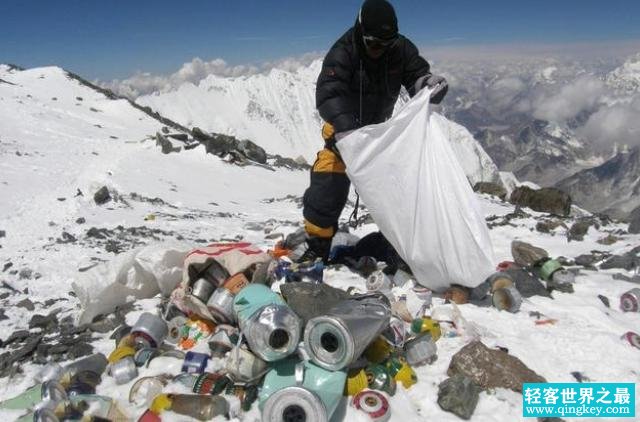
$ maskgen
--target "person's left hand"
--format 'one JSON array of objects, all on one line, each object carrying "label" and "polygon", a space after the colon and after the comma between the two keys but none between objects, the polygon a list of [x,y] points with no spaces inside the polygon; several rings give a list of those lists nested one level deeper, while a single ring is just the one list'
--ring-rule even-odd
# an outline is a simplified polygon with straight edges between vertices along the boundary
[{"label": "person's left hand", "polygon": [[432,90],[430,97],[430,103],[438,104],[442,101],[448,90],[448,84],[445,78],[441,76],[437,75],[429,75],[424,82],[424,86]]}]

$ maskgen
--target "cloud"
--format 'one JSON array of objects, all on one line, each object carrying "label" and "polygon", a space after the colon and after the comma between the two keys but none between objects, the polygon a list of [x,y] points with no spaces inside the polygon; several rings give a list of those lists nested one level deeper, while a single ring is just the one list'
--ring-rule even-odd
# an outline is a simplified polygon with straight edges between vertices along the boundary
[{"label": "cloud", "polygon": [[526,89],[526,85],[523,80],[515,76],[500,79],[493,83],[488,92],[488,99],[497,107],[506,107],[520,94]]},{"label": "cloud", "polygon": [[600,80],[592,76],[582,76],[564,86],[557,92],[548,96],[542,96],[535,101],[533,113],[534,117],[548,121],[563,122],[576,116],[583,111],[590,110],[594,108],[601,100],[606,91],[604,83]]},{"label": "cloud", "polygon": [[96,81],[96,83],[119,94],[133,99],[156,92],[165,92],[177,88],[185,83],[197,84],[202,80],[211,75],[226,77],[235,77],[251,75],[268,71],[274,68],[290,71],[294,71],[304,66],[308,66],[312,61],[321,57],[320,53],[314,52],[295,57],[289,57],[270,62],[266,62],[260,65],[239,65],[231,66],[225,60],[218,58],[209,61],[205,61],[198,57],[182,65],[180,69],[171,75],[158,75],[140,71],[127,79],[107,81]]},{"label": "cloud", "polygon": [[610,106],[603,106],[598,111],[591,115],[583,127],[578,130],[579,134],[590,141],[597,147],[602,150],[610,150],[615,144],[633,146],[640,145],[640,108],[640,95],[636,95],[635,97],[627,101],[622,101]]}]

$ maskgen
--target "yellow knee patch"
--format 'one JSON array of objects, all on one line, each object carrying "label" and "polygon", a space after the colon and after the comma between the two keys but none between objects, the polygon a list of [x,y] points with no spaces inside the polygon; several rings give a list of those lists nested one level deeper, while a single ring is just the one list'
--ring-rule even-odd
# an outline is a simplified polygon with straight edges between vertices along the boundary
[{"label": "yellow knee patch", "polygon": [[335,130],[333,126],[329,123],[324,123],[322,127],[322,136],[325,141],[331,140],[334,136],[335,134]]},{"label": "yellow knee patch", "polygon": [[312,223],[305,219],[304,224],[306,233],[310,236],[326,238],[331,238],[334,234],[334,227],[324,228],[320,227]]},{"label": "yellow knee patch", "polygon": [[324,149],[317,153],[317,158],[313,166],[313,171],[316,172],[344,173],[345,173],[346,167],[340,158],[332,151],[328,149]]}]

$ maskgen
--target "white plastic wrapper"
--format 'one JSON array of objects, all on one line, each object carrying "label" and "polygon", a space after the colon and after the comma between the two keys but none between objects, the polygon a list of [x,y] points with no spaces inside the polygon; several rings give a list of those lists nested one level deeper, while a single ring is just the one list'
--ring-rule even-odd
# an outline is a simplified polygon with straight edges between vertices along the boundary
[{"label": "white plastic wrapper", "polygon": [[401,109],[392,119],[380,124],[368,126],[355,131],[338,142],[337,146],[346,165],[348,176],[382,232],[410,267],[419,283],[433,290],[442,291],[452,284],[475,287],[493,272],[494,263],[492,247],[482,210],[443,130],[436,115],[430,110],[429,91],[424,89]]}]

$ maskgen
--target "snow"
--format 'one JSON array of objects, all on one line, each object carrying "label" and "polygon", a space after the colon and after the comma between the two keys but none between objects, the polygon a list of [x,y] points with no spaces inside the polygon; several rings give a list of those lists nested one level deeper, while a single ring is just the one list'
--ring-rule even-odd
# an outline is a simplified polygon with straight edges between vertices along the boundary
[{"label": "snow", "polygon": [[[265,231],[251,229],[250,223],[266,223],[272,233],[286,234],[296,229],[303,216],[294,199],[301,196],[308,183],[308,172],[232,166],[205,152],[202,147],[165,156],[149,137],[163,126],[123,101],[113,101],[67,78],[59,68],[41,68],[17,73],[0,66],[0,78],[17,85],[0,83],[0,226],[7,236],[0,239],[0,264],[13,263],[12,271],[28,268],[43,276],[23,279],[7,270],[1,279],[21,290],[27,288],[38,313],[44,314],[62,307],[61,317],[79,315],[78,300],[68,294],[74,281],[79,280],[79,269],[98,262],[111,262],[116,254],[105,251],[103,245],[85,242],[87,228],[144,227],[172,232],[160,239],[169,242],[179,236],[194,247],[213,240],[242,238],[265,249],[273,246],[275,240],[265,238]],[[639,352],[619,338],[625,331],[639,331],[640,314],[623,313],[617,308],[620,294],[638,285],[611,278],[620,270],[598,271],[581,270],[575,281],[575,294],[553,293],[554,299],[535,297],[525,300],[520,313],[512,314],[468,304],[458,307],[469,328],[463,336],[438,340],[438,360],[432,365],[416,368],[419,382],[408,391],[399,386],[397,394],[390,399],[393,421],[459,421],[455,415],[442,411],[436,403],[439,383],[447,378],[446,371],[452,355],[476,335],[487,345],[504,347],[549,381],[574,382],[571,372],[579,371],[596,382],[639,382]],[[490,230],[497,261],[511,260],[510,243],[516,238],[546,249],[553,256],[573,257],[596,250],[622,253],[640,244],[640,235],[617,234],[621,240],[607,247],[596,242],[608,232],[622,233],[626,226],[615,223],[597,230],[592,228],[582,242],[568,242],[565,227],[544,235],[533,229],[543,214],[527,210],[532,216]],[[482,393],[472,421],[522,421],[521,395],[501,389]],[[15,330],[26,328],[32,313],[14,305],[26,295],[13,295],[1,302],[8,319],[0,322],[2,340]],[[106,375],[97,393],[113,397],[133,421],[144,411],[127,402],[130,383],[119,387]],[[23,376],[0,379],[0,401],[23,391],[31,385],[38,366],[26,363]],[[334,287],[364,289],[365,279],[344,269],[327,269],[326,282]],[[179,371],[180,362],[170,358],[157,358],[140,376]],[[484,195],[479,195],[486,216],[512,213],[514,207]],[[122,197],[100,207],[93,202],[93,193],[104,184]],[[126,322],[133,323],[141,311],[152,309],[160,302],[158,297],[139,301]],[[420,304],[409,285],[393,289],[396,294],[407,293],[409,311],[416,312]],[[238,401],[232,398],[235,420],[257,421],[260,415],[256,407],[246,414],[237,413]],[[95,350],[107,354],[115,347],[106,334],[94,343]],[[559,321],[553,325],[536,325],[529,313],[536,311]],[[353,408],[340,409],[345,421],[366,421]],[[55,241],[64,230],[80,241],[64,244]],[[354,231],[360,237],[376,228],[370,223]],[[452,307],[436,296],[434,303],[439,312]],[[132,192],[148,198],[161,198],[165,204],[136,199]],[[596,297],[601,294],[611,299],[610,310]],[[209,370],[220,368],[223,362],[213,358]],[[43,301],[53,298],[65,299],[47,307]],[[0,412],[0,416],[15,418],[19,412]],[[186,420],[169,413],[162,420]],[[171,384],[168,390],[185,392],[179,385]],[[75,223],[80,216],[86,219],[86,224]],[[141,239],[146,243],[156,243],[154,239]],[[349,208],[342,214],[345,222]],[[151,213],[156,219],[145,220]],[[462,130],[452,125],[452,132]]]}]

